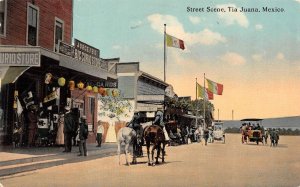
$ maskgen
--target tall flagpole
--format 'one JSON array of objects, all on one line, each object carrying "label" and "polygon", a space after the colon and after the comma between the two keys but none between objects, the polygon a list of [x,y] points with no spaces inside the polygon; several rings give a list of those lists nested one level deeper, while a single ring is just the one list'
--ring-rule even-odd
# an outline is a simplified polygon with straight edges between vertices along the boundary
[{"label": "tall flagpole", "polygon": [[166,80],[166,63],[167,59],[166,54],[166,24],[164,24],[164,83]]},{"label": "tall flagpole", "polygon": [[204,95],[203,93],[204,97],[204,101],[203,99],[204,103],[203,105],[204,107],[203,109],[204,113],[204,129],[206,129],[206,120],[205,122],[206,115],[205,111],[206,99],[206,92],[205,79],[205,72],[204,74],[204,90],[203,88],[204,92]]},{"label": "tall flagpole", "polygon": [[198,116],[198,103],[197,96],[198,98],[197,93],[197,86],[198,88],[197,83],[197,77],[196,79],[196,100],[195,98],[196,102],[196,127],[198,124],[197,118]]}]

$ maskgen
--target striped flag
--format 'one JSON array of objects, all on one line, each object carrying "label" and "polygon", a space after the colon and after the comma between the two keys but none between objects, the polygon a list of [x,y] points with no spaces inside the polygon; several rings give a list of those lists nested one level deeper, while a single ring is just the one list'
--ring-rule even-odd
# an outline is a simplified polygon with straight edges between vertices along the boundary
[{"label": "striped flag", "polygon": [[209,100],[213,100],[213,93],[211,92],[206,88],[204,92],[204,87],[203,87],[197,83],[197,89],[196,87],[197,91],[197,97],[205,98]]},{"label": "striped flag", "polygon": [[179,48],[183,50],[185,49],[184,42],[184,41],[170,35],[166,34],[166,43],[168,47],[172,47]]},{"label": "striped flag", "polygon": [[208,90],[213,93],[218,95],[222,95],[223,89],[223,85],[212,81],[208,79],[206,79],[208,83]]}]

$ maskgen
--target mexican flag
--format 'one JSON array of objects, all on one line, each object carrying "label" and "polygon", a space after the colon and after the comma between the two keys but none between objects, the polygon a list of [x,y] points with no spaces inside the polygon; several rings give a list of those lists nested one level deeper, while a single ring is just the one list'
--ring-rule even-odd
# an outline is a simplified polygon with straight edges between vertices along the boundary
[{"label": "mexican flag", "polygon": [[208,79],[206,79],[208,83],[208,90],[215,94],[220,95],[222,95],[223,89],[223,85],[212,81]]},{"label": "mexican flag", "polygon": [[197,89],[196,87],[197,91],[197,97],[205,98],[209,100],[213,100],[214,96],[213,98],[213,93],[206,88],[204,92],[204,87],[203,87],[197,83]]},{"label": "mexican flag", "polygon": [[166,34],[166,43],[168,47],[172,47],[179,48],[183,50],[185,49],[184,42],[184,41],[170,35]]}]

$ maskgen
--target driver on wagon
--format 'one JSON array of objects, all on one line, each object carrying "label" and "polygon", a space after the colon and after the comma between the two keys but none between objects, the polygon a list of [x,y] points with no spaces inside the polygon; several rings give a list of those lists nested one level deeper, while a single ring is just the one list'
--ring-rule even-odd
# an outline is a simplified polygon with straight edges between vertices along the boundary
[{"label": "driver on wagon", "polygon": [[135,130],[137,134],[142,135],[142,127],[140,123],[140,115],[138,110],[135,110],[132,120],[128,123],[127,127],[129,127]]},{"label": "driver on wagon", "polygon": [[158,108],[156,114],[155,118],[153,122],[154,125],[156,125],[160,126],[163,130],[165,137],[165,141],[169,141],[170,139],[166,130],[165,127],[163,120],[163,110],[162,108]]}]

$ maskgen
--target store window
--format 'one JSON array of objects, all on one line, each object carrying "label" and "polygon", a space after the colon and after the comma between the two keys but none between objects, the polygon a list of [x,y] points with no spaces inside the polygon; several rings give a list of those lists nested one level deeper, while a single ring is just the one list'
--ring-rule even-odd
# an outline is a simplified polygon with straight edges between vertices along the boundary
[{"label": "store window", "polygon": [[38,44],[38,31],[39,15],[39,11],[38,7],[35,6],[31,4],[28,4],[27,9],[27,43],[28,45],[37,46]]},{"label": "store window", "polygon": [[54,33],[55,31],[54,38],[55,36],[54,40],[55,44],[54,42],[54,50],[57,51],[58,51],[58,49],[59,41],[63,41],[64,37],[64,22],[61,20],[57,18],[55,18],[55,26]]},{"label": "store window", "polygon": [[5,36],[6,32],[6,18],[7,6],[6,2],[7,4],[7,0],[0,0],[0,36]]}]

